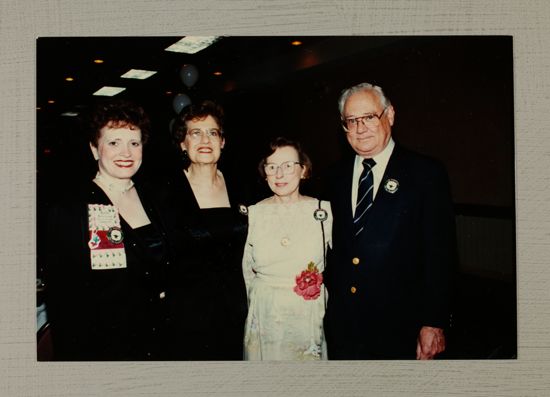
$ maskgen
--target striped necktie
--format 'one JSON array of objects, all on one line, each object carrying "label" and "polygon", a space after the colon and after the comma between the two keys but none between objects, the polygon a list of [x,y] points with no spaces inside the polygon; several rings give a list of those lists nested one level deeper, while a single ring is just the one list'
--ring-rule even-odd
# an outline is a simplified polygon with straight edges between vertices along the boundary
[{"label": "striped necktie", "polygon": [[377,163],[371,158],[363,160],[363,170],[360,176],[358,187],[357,201],[354,218],[354,226],[355,236],[358,236],[364,228],[366,215],[373,203],[373,176],[372,169]]}]

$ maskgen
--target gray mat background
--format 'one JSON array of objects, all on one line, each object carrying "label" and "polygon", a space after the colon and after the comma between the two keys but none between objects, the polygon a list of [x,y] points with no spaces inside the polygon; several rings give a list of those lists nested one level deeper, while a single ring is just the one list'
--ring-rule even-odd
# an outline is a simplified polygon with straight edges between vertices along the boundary
[{"label": "gray mat background", "polygon": [[[0,182],[0,396],[147,396],[151,395],[286,396],[447,396],[550,396],[550,271],[547,257],[550,231],[549,201],[550,134],[546,129],[550,124],[550,1],[333,1],[245,0],[223,1],[130,1],[4,0],[0,6]],[[35,257],[36,183],[35,128],[36,38],[41,36],[188,35],[270,35],[439,35],[514,35],[518,295],[518,360],[503,361],[373,362],[276,363],[164,363],[37,363],[35,356]]]}]

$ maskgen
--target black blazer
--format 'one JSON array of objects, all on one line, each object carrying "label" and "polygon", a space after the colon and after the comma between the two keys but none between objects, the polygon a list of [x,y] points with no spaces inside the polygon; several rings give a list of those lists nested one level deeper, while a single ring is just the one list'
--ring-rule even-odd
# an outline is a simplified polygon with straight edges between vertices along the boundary
[{"label": "black blazer", "polygon": [[[48,240],[45,258],[46,291],[48,320],[51,326],[55,360],[135,360],[164,359],[166,355],[165,334],[167,315],[164,270],[170,254],[166,251],[152,259],[141,236],[121,219],[127,263],[127,267],[122,269],[92,270],[90,262],[87,204],[112,204],[101,188],[91,182],[65,202],[50,209],[47,232],[37,236]],[[143,190],[136,185],[141,201],[159,239],[156,244],[165,239],[164,228],[159,219],[158,211]],[[168,243],[161,244],[166,248]]]},{"label": "black blazer", "polygon": [[[356,240],[353,236],[353,220],[351,204],[351,192],[354,156],[335,167],[329,180],[329,192],[333,215],[333,248],[330,253],[325,277],[329,295],[325,324],[330,359],[360,359],[415,358],[416,338],[421,327],[425,325],[444,328],[448,325],[449,310],[450,272],[456,260],[456,242],[453,209],[447,175],[442,165],[434,160],[414,153],[396,145],[387,166],[372,207],[369,211],[365,228]],[[385,189],[387,179],[395,179],[399,185],[393,194]]]}]

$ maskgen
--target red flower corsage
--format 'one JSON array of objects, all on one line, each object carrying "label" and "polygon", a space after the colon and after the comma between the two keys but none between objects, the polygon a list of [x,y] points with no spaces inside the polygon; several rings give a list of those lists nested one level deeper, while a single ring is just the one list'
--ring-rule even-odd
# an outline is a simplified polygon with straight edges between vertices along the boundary
[{"label": "red flower corsage", "polygon": [[293,289],[295,293],[302,297],[306,300],[315,300],[320,296],[321,286],[323,282],[323,275],[318,270],[316,266],[313,262],[309,262],[307,270],[302,271],[300,275],[296,276],[296,285]]}]

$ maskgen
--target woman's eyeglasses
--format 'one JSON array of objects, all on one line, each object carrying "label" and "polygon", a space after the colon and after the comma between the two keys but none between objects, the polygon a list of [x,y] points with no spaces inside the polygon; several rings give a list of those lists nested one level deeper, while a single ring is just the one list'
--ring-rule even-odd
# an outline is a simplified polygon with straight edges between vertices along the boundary
[{"label": "woman's eyeglasses", "polygon": [[296,165],[300,165],[301,167],[301,163],[294,161],[286,161],[288,162],[284,162],[279,165],[272,163],[268,163],[264,165],[264,170],[266,174],[266,175],[271,176],[276,175],[280,168],[283,174],[283,175],[287,175],[292,174],[295,172],[295,167]]},{"label": "woman's eyeglasses", "polygon": [[215,128],[207,130],[203,130],[196,128],[198,129],[194,129],[187,131],[187,134],[192,140],[197,141],[201,139],[204,135],[211,139],[220,139],[222,135],[222,133],[220,129]]}]

